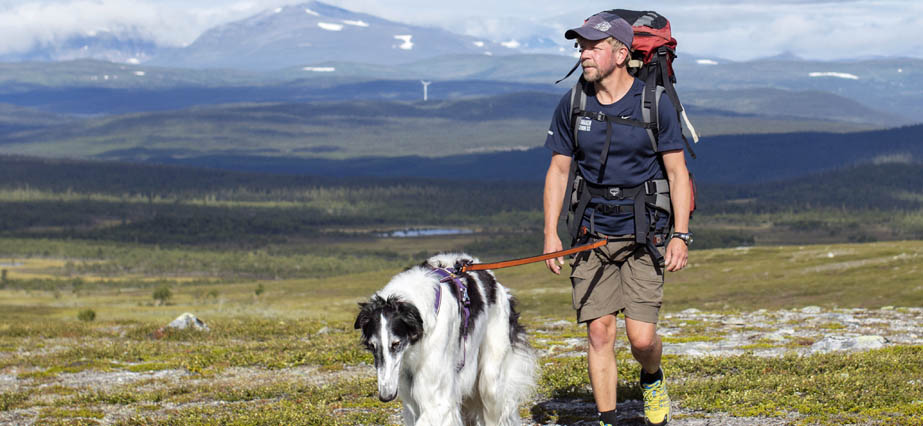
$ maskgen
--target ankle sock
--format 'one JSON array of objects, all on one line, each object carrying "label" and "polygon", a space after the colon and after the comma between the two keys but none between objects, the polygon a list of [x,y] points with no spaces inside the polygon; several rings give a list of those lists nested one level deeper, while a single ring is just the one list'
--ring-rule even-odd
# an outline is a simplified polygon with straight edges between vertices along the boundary
[{"label": "ankle sock", "polygon": [[641,371],[641,375],[640,380],[642,384],[650,384],[663,379],[662,369],[659,368],[657,372],[652,374],[648,373],[643,369]]},{"label": "ankle sock", "polygon": [[600,412],[599,414],[599,418],[604,424],[611,425],[615,425],[617,421],[616,410],[610,410],[612,411]]}]

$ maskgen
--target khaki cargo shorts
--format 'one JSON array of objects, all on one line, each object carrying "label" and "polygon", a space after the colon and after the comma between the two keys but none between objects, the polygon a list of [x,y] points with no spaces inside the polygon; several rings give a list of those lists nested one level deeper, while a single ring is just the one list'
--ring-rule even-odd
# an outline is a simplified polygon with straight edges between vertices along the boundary
[{"label": "khaki cargo shorts", "polygon": [[[624,313],[625,317],[644,322],[657,324],[661,305],[664,279],[662,268],[655,268],[651,257],[645,246],[624,239],[611,241],[606,245],[595,250],[579,253],[575,256],[572,266],[571,278],[573,289],[573,306],[577,313],[577,320],[582,323],[610,314]],[[663,254],[663,247],[658,247]]]}]

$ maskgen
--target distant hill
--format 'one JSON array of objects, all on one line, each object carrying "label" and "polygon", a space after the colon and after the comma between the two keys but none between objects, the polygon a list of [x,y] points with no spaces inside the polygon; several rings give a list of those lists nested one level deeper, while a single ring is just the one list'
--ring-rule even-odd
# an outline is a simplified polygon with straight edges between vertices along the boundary
[{"label": "distant hill", "polygon": [[[61,109],[91,113],[107,112],[103,108],[163,107],[164,111],[96,117],[61,125],[57,122],[0,132],[0,152],[32,155],[93,157],[128,160],[142,160],[153,157],[195,157],[221,155],[316,158],[393,157],[412,155],[431,157],[534,148],[543,145],[550,118],[563,93],[515,92],[493,96],[423,101],[355,100],[214,105],[175,110],[169,108],[186,103],[217,102],[239,96],[261,101],[263,96],[335,98],[370,96],[406,97],[422,89],[414,82],[383,82],[379,84],[361,83],[303,92],[281,86],[268,90],[202,88],[182,91],[103,91],[99,89],[81,89],[82,99],[69,101],[39,94],[0,96],[0,101],[12,98],[25,102],[50,103]],[[825,120],[770,117],[691,106],[690,115],[703,135],[774,133],[812,130],[834,132],[865,130],[871,126]],[[520,90],[524,85],[492,82],[458,82],[439,85],[432,91],[453,96],[480,91]]]},{"label": "distant hill", "polygon": [[[923,158],[923,146],[918,142],[923,136],[923,125],[895,129],[844,134],[808,133],[722,136],[705,139],[695,147],[699,159],[689,161],[689,166],[700,182],[715,184],[759,183],[790,179],[821,172],[894,158],[900,158],[912,161]],[[148,160],[152,162],[250,171],[325,176],[425,177],[451,179],[500,180],[534,180],[543,178],[551,154],[543,148],[534,148],[529,150],[426,158],[413,156],[392,158],[368,157],[343,160],[279,158],[233,155],[219,155],[181,158],[152,156]]]},{"label": "distant hill", "polygon": [[53,126],[68,125],[78,121],[69,117],[64,117],[58,114],[48,113],[29,108],[26,108],[13,105],[0,103],[0,135],[42,129]]}]

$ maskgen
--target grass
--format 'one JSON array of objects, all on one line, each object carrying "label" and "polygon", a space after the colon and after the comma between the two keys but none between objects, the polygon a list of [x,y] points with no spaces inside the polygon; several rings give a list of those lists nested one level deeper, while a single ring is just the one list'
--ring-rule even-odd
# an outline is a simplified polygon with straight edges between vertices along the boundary
[{"label": "grass", "polygon": [[[139,279],[114,276],[103,286],[76,258],[83,253],[89,265],[97,251],[114,252],[116,247],[102,243],[84,246],[79,243],[26,241],[21,246],[32,252],[48,251],[50,256],[0,258],[11,272],[0,295],[0,374],[15,376],[17,388],[0,388],[0,419],[29,409],[47,424],[90,424],[103,421],[121,424],[391,424],[399,419],[399,404],[378,402],[370,355],[360,347],[352,324],[358,303],[385,284],[402,266],[316,278],[258,279],[217,275],[206,281],[180,276],[158,276],[154,271],[139,274],[169,283],[172,295],[167,305],[154,304],[152,288]],[[689,270],[667,276],[666,313],[693,307],[706,311],[700,319],[664,319],[679,331],[663,339],[667,343],[720,341],[720,323],[707,312],[735,313],[764,309],[792,309],[814,304],[826,308],[894,306],[894,310],[923,305],[923,294],[917,265],[923,241],[881,243],[693,250]],[[671,378],[671,395],[684,409],[703,414],[719,412],[737,416],[779,416],[799,422],[840,424],[873,422],[911,424],[921,415],[923,392],[923,347],[897,346],[872,352],[767,358],[748,355],[714,358],[665,356],[664,366]],[[586,419],[591,414],[545,403],[562,400],[565,407],[583,407],[592,399],[581,349],[566,350],[569,341],[586,339],[584,328],[573,323],[568,279],[548,273],[541,264],[495,271],[500,280],[514,291],[537,349],[550,351],[540,360],[542,371],[534,403],[522,408],[533,421],[567,423]],[[125,259],[143,258],[166,267],[203,249],[156,249],[127,246]],[[639,368],[620,342],[620,401],[641,397],[634,381]],[[211,332],[156,330],[183,312],[193,312],[208,323]],[[48,283],[48,288],[21,286],[18,268],[30,269]],[[803,346],[812,342],[755,342],[746,350]],[[821,321],[813,326],[822,331],[837,331],[843,324]],[[96,314],[95,321],[80,321],[76,314],[91,308]],[[450,240],[435,239],[421,244],[441,245]],[[11,248],[18,240],[4,240],[0,245]],[[51,253],[67,253],[75,257],[58,258]],[[119,267],[119,256],[106,260]]]}]

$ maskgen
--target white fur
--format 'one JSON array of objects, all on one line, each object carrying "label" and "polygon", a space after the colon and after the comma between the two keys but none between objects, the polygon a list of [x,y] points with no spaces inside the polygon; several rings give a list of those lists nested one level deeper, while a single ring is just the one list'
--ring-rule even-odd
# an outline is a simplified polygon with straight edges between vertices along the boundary
[{"label": "white fur", "polygon": [[[498,284],[495,304],[489,305],[484,284],[476,279],[478,288],[469,288],[469,292],[479,292],[485,302],[485,310],[470,322],[466,348],[462,349],[459,343],[460,324],[464,316],[449,287],[453,283],[439,283],[439,277],[428,268],[415,267],[397,275],[377,294],[383,298],[395,295],[417,307],[423,321],[423,337],[392,359],[390,355],[385,355],[378,372],[380,393],[391,391],[396,383],[398,397],[403,401],[404,425],[427,426],[496,425],[509,426],[521,424],[517,408],[529,396],[535,381],[535,355],[527,344],[510,342],[510,294],[506,288]],[[461,254],[441,254],[427,260],[434,266],[453,267],[459,259],[477,260]],[[442,285],[442,295],[438,315],[434,309],[436,285]],[[389,344],[388,332],[382,332],[381,344]],[[456,368],[464,359],[464,366],[459,372]]]}]

